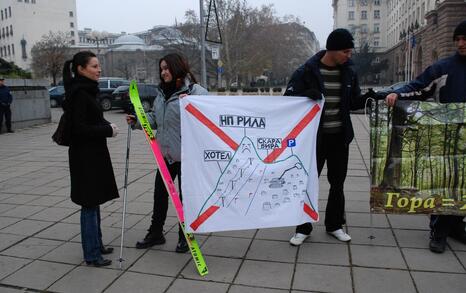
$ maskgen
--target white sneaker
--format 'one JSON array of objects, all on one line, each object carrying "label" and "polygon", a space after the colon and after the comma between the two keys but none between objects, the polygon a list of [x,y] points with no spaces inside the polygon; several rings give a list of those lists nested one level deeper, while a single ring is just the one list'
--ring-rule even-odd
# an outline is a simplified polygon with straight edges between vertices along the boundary
[{"label": "white sneaker", "polygon": [[334,237],[340,241],[345,242],[347,242],[351,240],[351,237],[341,229],[340,229],[330,232],[326,232],[330,235]]},{"label": "white sneaker", "polygon": [[299,233],[295,233],[295,235],[289,240],[290,244],[294,246],[298,246],[302,244],[302,243],[310,236],[305,234]]}]

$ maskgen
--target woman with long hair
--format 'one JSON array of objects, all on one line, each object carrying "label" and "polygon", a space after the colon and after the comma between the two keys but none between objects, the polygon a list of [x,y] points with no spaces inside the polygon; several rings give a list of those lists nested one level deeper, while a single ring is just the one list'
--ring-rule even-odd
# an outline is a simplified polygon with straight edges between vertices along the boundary
[{"label": "woman with long hair", "polygon": [[[156,135],[169,171],[173,181],[177,176],[181,198],[181,139],[179,99],[187,95],[208,95],[207,90],[197,84],[196,80],[189,67],[187,60],[179,54],[173,53],[162,57],[159,62],[160,90],[154,102],[152,112],[149,112],[147,116],[152,127],[157,129]],[[136,248],[141,249],[162,244],[166,242],[163,232],[163,227],[166,219],[168,207],[168,193],[164,185],[159,171],[157,171],[155,180],[153,213],[151,225],[144,239],[136,243]],[[180,226],[179,228],[179,237],[175,252],[184,253],[189,249]],[[127,122],[132,124],[136,122],[136,118],[132,115],[127,115]]]},{"label": "woman with long hair", "polygon": [[100,225],[100,209],[99,205],[119,197],[109,152],[107,146],[106,137],[116,137],[119,128],[104,119],[102,110],[96,99],[99,91],[98,85],[101,69],[98,59],[94,53],[87,51],[83,51],[74,55],[73,59],[65,62],[63,70],[63,79],[66,97],[63,104],[63,108],[71,125],[71,140],[69,148],[69,163],[71,182],[71,200],[81,206],[81,236],[84,258],[87,264],[99,267],[110,265],[112,260],[104,259],[101,255],[111,253],[114,248],[105,248],[102,242],[102,235]]}]

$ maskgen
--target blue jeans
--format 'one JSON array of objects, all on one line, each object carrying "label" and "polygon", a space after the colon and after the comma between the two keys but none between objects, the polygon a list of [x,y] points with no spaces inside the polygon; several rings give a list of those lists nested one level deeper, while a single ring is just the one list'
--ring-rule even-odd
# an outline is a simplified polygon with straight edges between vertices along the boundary
[{"label": "blue jeans", "polygon": [[102,258],[101,252],[102,242],[102,235],[100,225],[101,218],[100,217],[100,207],[98,206],[96,207],[82,207],[80,220],[81,224],[81,238],[84,257],[85,261],[89,262],[98,260]]}]

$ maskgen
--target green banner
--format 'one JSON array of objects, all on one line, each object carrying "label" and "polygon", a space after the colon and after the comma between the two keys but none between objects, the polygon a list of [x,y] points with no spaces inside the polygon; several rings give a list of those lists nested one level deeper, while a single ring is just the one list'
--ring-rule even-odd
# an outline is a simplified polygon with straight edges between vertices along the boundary
[{"label": "green banner", "polygon": [[466,103],[450,103],[444,104],[431,102],[409,101],[398,101],[395,107],[389,109],[382,100],[374,104],[370,115],[371,163],[371,210],[376,213],[426,213],[456,215],[466,215]]}]

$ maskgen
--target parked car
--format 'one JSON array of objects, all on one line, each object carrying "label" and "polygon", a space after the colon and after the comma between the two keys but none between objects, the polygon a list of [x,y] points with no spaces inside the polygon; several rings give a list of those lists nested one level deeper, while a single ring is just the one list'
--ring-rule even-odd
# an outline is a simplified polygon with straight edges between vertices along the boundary
[{"label": "parked car", "polygon": [[[159,92],[159,88],[154,84],[138,84],[138,90],[141,101],[143,107],[146,112],[151,110],[154,100]],[[131,108],[131,104],[129,96],[129,86],[120,86],[113,92],[112,97],[113,103],[117,106],[123,108],[128,112]]]},{"label": "parked car", "polygon": [[389,93],[399,89],[409,83],[405,81],[400,81],[402,82],[398,82],[387,87],[385,87],[377,91],[377,95],[381,95],[381,96],[385,95],[385,96]]},{"label": "parked car", "polygon": [[49,89],[50,102],[50,106],[53,108],[56,107],[60,107],[64,99],[65,92],[64,90],[64,86],[56,86]]},{"label": "parked car", "polygon": [[113,77],[103,77],[99,79],[99,88],[100,92],[97,98],[101,106],[103,111],[107,111],[115,107],[119,107],[119,102],[114,101],[113,97],[113,93],[115,89],[116,89],[120,86],[129,86],[130,82],[126,79]]}]

